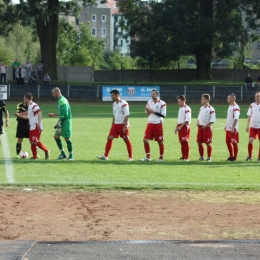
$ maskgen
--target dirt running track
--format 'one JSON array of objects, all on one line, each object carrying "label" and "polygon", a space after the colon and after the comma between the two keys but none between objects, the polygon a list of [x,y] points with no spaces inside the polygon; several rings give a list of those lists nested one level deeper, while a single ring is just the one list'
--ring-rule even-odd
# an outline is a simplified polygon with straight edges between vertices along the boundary
[{"label": "dirt running track", "polygon": [[41,191],[34,190],[29,191],[2,189],[0,193],[0,240],[29,240],[34,239],[38,241],[115,240],[187,240],[238,239],[260,239],[260,192],[206,192],[184,191],[74,191],[67,192]]}]

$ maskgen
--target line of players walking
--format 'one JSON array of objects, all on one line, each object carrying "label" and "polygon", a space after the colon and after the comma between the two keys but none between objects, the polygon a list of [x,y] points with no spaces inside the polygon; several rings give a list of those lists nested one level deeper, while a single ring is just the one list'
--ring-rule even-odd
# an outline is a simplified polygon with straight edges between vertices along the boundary
[{"label": "line of players walking", "polygon": [[[164,151],[163,118],[166,117],[166,103],[159,99],[159,94],[157,90],[152,90],[151,95],[152,99],[146,104],[145,111],[148,117],[148,121],[143,140],[146,157],[141,159],[141,161],[151,161],[151,157],[149,140],[154,140],[158,142],[159,148],[159,157],[158,162],[163,162]],[[120,92],[115,89],[110,92],[113,102],[113,115],[112,124],[106,143],[104,155],[98,155],[97,158],[101,160],[108,160],[109,153],[112,147],[113,139],[120,136],[126,144],[128,152],[128,161],[133,161],[132,150],[132,145],[130,140],[129,109],[129,104],[120,98]],[[216,113],[214,108],[210,104],[210,94],[202,94],[201,99],[202,106],[199,111],[197,123],[198,130],[197,133],[197,139],[199,154],[199,161],[205,161],[203,144],[206,144],[207,150],[207,156],[206,161],[211,161],[212,155],[212,124],[216,122]],[[226,132],[226,142],[229,153],[228,161],[237,161],[239,137],[239,123],[240,109],[236,102],[236,97],[234,93],[230,93],[227,98],[228,107],[226,124],[224,128]],[[181,146],[181,156],[180,160],[189,161],[190,146],[189,145],[190,135],[191,109],[186,103],[185,95],[181,95],[176,98],[179,106],[178,119],[174,132],[178,135]],[[250,105],[247,113],[248,119],[246,129],[249,133],[248,154],[246,161],[252,161],[253,143],[254,139],[260,136],[260,92],[256,92],[255,97],[255,102]],[[259,146],[258,161],[260,161],[260,148]]]},{"label": "line of players walking", "polygon": [[[33,155],[31,159],[35,159],[39,158],[36,147],[42,149],[45,153],[45,159],[49,158],[50,152],[46,146],[40,142],[40,138],[43,127],[42,124],[42,114],[39,106],[33,101],[33,97],[31,93],[26,93],[24,97],[24,101],[18,104],[15,115],[18,122],[16,136],[18,139],[16,146],[16,151],[19,158],[19,154],[22,149],[22,144],[23,138],[29,138]],[[146,104],[145,111],[148,117],[148,122],[143,139],[146,156],[140,161],[151,161],[151,157],[149,140],[154,140],[158,142],[159,148],[159,162],[163,162],[164,151],[163,118],[166,117],[166,103],[159,99],[159,94],[157,90],[152,90],[151,95],[152,99]],[[129,109],[129,104],[120,98],[120,92],[115,89],[110,92],[113,103],[113,114],[112,125],[108,136],[104,154],[96,157],[102,160],[108,160],[108,156],[113,144],[113,139],[120,136],[124,141],[126,145],[128,153],[128,161],[133,161],[132,144],[130,140]],[[74,160],[71,138],[72,134],[72,115],[70,106],[68,101],[61,93],[60,88],[54,88],[51,93],[58,101],[58,113],[48,113],[49,117],[59,117],[55,132],[54,138],[61,153],[57,160],[67,159],[60,136],[64,137],[66,142],[69,154],[68,160]],[[216,115],[215,110],[210,104],[210,94],[202,94],[201,99],[202,106],[199,111],[197,123],[198,130],[197,135],[198,150],[200,155],[199,160],[204,162],[204,148],[203,144],[206,144],[207,150],[207,156],[206,161],[211,161],[212,153],[212,124],[216,122]],[[229,153],[228,161],[236,161],[238,152],[239,134],[239,123],[240,109],[236,102],[236,97],[234,93],[230,93],[226,99],[229,104],[226,123],[224,129],[226,132],[226,142]],[[178,135],[181,146],[181,160],[189,161],[189,157],[190,149],[189,145],[190,135],[191,109],[186,103],[185,95],[181,95],[176,98],[179,106],[178,119],[174,132]],[[248,155],[246,161],[252,161],[253,143],[254,139],[260,136],[260,92],[255,92],[255,102],[250,105],[247,114],[248,118],[247,122],[246,131],[249,132]],[[5,124],[7,128],[9,124],[9,114],[4,101],[0,100],[0,139],[3,132],[3,112],[5,115]],[[258,161],[260,161],[260,148],[259,146]]]}]

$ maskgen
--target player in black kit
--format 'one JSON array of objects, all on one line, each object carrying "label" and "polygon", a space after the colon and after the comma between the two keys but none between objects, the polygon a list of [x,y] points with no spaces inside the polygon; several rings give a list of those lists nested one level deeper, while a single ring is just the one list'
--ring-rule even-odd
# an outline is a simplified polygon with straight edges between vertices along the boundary
[{"label": "player in black kit", "polygon": [[6,105],[5,101],[1,100],[0,101],[0,143],[1,141],[1,136],[3,133],[3,112],[5,115],[6,122],[5,124],[7,128],[9,124],[9,115]]}]

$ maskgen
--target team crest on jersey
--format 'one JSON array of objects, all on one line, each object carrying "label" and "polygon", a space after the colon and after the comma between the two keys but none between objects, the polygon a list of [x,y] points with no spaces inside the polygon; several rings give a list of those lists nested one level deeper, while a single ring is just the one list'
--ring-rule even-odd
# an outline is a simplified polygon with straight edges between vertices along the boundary
[{"label": "team crest on jersey", "polygon": [[133,88],[127,88],[127,93],[132,96],[133,95],[136,93],[136,88],[132,87]]}]

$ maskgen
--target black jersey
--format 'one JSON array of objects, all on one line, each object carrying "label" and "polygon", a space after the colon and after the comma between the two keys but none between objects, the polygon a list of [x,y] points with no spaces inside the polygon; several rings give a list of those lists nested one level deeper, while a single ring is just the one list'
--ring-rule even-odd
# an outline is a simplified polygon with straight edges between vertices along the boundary
[{"label": "black jersey", "polygon": [[[18,104],[16,109],[16,113],[23,113],[27,111],[28,110],[28,106],[22,102]],[[27,125],[29,124],[29,120],[21,118],[18,118],[17,116],[17,120],[19,124],[23,124]]]},{"label": "black jersey", "polygon": [[3,116],[3,111],[4,113],[8,110],[7,109],[5,101],[1,100],[0,101],[0,124],[2,122]]}]

